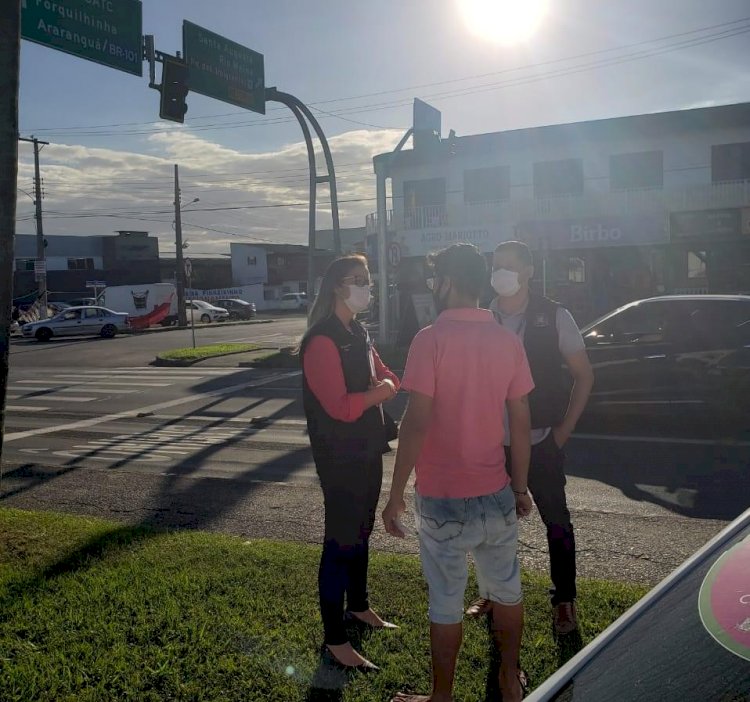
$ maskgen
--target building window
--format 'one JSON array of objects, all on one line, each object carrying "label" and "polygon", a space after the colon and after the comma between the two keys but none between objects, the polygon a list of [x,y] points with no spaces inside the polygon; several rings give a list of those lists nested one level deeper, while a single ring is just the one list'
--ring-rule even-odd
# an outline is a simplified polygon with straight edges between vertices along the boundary
[{"label": "building window", "polygon": [[489,168],[473,169],[464,171],[464,203],[473,203],[491,202],[501,200],[508,200],[510,196],[510,170],[507,166]]},{"label": "building window", "polygon": [[256,266],[257,264],[257,257],[253,256],[254,257],[247,257],[247,265],[250,266]]},{"label": "building window", "polygon": [[663,187],[663,151],[650,151],[645,152],[610,155],[609,164],[610,190],[645,189],[659,189]]},{"label": "building window", "polygon": [[31,258],[24,259],[16,259],[16,271],[27,271],[34,272],[34,267],[35,259]]},{"label": "building window", "polygon": [[94,258],[68,258],[68,270],[94,270]]},{"label": "building window", "polygon": [[419,229],[429,227],[443,226],[446,222],[446,213],[445,209],[446,197],[446,182],[444,178],[429,179],[404,182],[403,188],[405,223],[406,228]]},{"label": "building window", "polygon": [[585,263],[583,259],[576,257],[568,258],[568,282],[575,283],[586,283],[585,274]]},{"label": "building window", "polygon": [[535,198],[549,198],[569,195],[578,196],[583,195],[583,164],[581,159],[565,159],[560,160],[535,163],[533,167],[534,194]]},{"label": "building window", "polygon": [[750,180],[750,142],[726,144],[712,146],[712,182],[717,182],[741,180]]},{"label": "building window", "polygon": [[706,279],[706,267],[707,253],[704,251],[689,251],[687,258],[687,275],[688,279]]}]

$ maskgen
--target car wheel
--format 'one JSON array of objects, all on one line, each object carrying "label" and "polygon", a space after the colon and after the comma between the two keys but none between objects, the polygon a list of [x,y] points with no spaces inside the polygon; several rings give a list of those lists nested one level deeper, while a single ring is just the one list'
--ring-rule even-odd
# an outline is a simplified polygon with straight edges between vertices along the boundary
[{"label": "car wheel", "polygon": [[48,328],[42,327],[36,331],[35,336],[38,341],[44,342],[49,341],[52,336],[52,331]]},{"label": "car wheel", "polygon": [[210,323],[211,319],[210,315],[204,313],[204,314],[201,315],[200,321],[203,323]]},{"label": "car wheel", "polygon": [[100,334],[102,338],[114,338],[117,332],[117,328],[111,324],[106,324],[101,330]]}]

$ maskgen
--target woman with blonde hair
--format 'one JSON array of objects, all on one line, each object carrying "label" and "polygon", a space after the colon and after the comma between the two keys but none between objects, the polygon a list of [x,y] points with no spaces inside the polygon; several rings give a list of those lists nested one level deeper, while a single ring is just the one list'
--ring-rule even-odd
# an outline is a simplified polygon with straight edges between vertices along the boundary
[{"label": "woman with blonde hair", "polygon": [[369,539],[373,528],[382,480],[382,454],[388,450],[386,428],[381,404],[396,395],[399,379],[383,364],[371,343],[367,331],[356,319],[357,314],[365,311],[371,303],[371,281],[366,258],[357,254],[335,259],[327,268],[308,320],[308,329],[300,345],[303,374],[303,401],[313,455],[324,496],[325,534],[318,578],[321,614],[325,633],[324,654],[340,666],[361,671],[378,670],[375,666],[351,646],[345,627],[346,619],[374,628],[396,628],[384,621],[370,608],[367,586]]}]

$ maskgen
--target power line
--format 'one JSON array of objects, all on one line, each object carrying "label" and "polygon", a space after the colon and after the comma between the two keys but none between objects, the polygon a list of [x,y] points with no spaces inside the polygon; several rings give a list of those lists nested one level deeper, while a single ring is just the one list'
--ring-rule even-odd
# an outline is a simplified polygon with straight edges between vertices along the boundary
[{"label": "power line", "polygon": [[[656,38],[555,59],[477,75],[440,81],[402,88],[309,103],[313,107],[324,104],[351,101],[478,79],[548,66],[598,55],[628,50],[634,48],[735,26],[750,21],[750,16],[739,19]],[[712,42],[746,33],[750,27],[745,27],[738,30],[728,29],[674,44],[647,50],[640,55],[615,57],[603,63],[602,67],[630,60],[637,60],[655,55]],[[128,126],[154,125],[162,123],[155,122],[121,123],[75,127],[39,128],[34,132],[79,131],[75,136],[140,135],[160,132],[164,129],[117,132],[82,132],[81,130]],[[247,122],[201,125],[185,128],[191,131],[201,131],[220,128],[235,128],[264,124],[277,124],[295,121],[290,117],[267,120],[254,120]],[[343,114],[355,113],[372,109],[388,109],[403,105],[403,100],[377,106],[363,106],[331,112],[318,109],[323,115],[344,119]],[[195,119],[211,119],[243,115],[242,111],[207,116]],[[444,99],[460,96],[471,92],[453,94],[449,92],[426,97]],[[598,61],[587,65],[587,70],[599,67]],[[566,73],[558,71],[550,77],[557,77]],[[270,108],[270,112],[284,108]],[[368,126],[377,126],[350,120]],[[543,76],[529,77],[538,80]],[[578,73],[580,67],[574,67]],[[505,87],[500,83],[496,87]]]}]

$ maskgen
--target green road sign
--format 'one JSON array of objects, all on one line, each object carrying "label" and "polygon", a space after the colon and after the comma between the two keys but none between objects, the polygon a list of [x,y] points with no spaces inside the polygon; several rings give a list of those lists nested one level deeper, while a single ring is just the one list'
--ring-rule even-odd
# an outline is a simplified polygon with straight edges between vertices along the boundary
[{"label": "green road sign", "polygon": [[92,61],[142,77],[142,0],[22,0],[22,20],[21,33],[23,38]]},{"label": "green road sign", "polygon": [[183,21],[183,50],[184,58],[189,70],[188,85],[191,92],[196,92],[265,115],[264,59],[263,55],[228,39],[187,21]]}]

